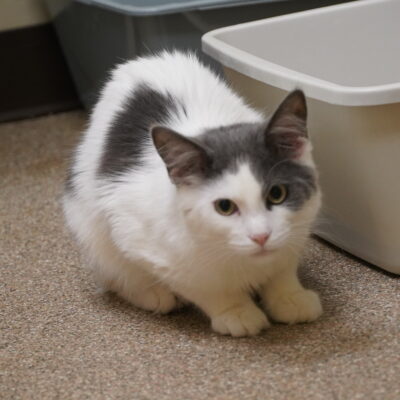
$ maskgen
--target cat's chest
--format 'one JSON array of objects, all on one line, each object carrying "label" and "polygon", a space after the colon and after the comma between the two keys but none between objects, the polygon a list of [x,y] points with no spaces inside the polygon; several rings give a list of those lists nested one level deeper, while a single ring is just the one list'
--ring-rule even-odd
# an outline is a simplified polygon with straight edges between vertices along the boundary
[{"label": "cat's chest", "polygon": [[[209,290],[249,290],[257,289],[267,281],[269,276],[273,273],[274,265],[268,262],[260,262],[256,263],[239,257],[223,257],[210,249],[201,249],[194,247],[182,249],[180,254],[176,251],[175,254],[165,254],[165,261],[168,260],[163,269],[167,280],[173,285],[182,285],[195,288],[205,288]],[[174,248],[178,251],[178,246]]]}]

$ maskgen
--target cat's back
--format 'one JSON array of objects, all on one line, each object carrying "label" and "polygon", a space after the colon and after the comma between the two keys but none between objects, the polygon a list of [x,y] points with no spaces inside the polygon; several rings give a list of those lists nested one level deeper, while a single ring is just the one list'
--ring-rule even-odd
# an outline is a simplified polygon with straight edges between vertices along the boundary
[{"label": "cat's back", "polygon": [[126,171],[137,164],[145,148],[150,142],[150,126],[155,125],[164,125],[186,136],[195,136],[207,129],[240,123],[261,121],[260,114],[245,104],[243,100],[230,89],[225,82],[207,67],[202,64],[194,54],[166,51],[156,55],[139,58],[127,62],[116,67],[111,74],[110,79],[105,86],[93,111],[89,125],[76,154],[72,172],[76,175],[81,174],[89,191],[98,179]]},{"label": "cat's back", "polygon": [[170,124],[184,135],[190,136],[195,135],[203,128],[209,128],[243,122],[253,122],[261,119],[261,115],[246,105],[241,98],[232,91],[223,80],[207,67],[199,61],[193,53],[170,52],[166,51],[158,55],[142,58],[128,62],[118,67],[113,73],[113,81],[124,83],[131,88],[125,100],[125,104],[135,98],[135,88],[146,87],[168,99],[175,110],[171,110],[176,118],[171,118]]}]

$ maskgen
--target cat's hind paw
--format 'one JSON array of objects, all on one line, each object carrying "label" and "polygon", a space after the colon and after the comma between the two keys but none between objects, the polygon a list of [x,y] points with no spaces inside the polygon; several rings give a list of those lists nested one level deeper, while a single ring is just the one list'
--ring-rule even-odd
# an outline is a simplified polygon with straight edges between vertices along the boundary
[{"label": "cat's hind paw", "polygon": [[159,285],[154,285],[149,288],[145,290],[136,292],[131,296],[130,301],[136,306],[145,310],[163,314],[169,313],[169,312],[182,306],[182,304],[171,291],[163,286]]},{"label": "cat's hind paw", "polygon": [[235,337],[252,336],[257,335],[262,330],[266,328],[270,325],[266,316],[260,309],[253,304],[247,304],[232,308],[212,318],[212,327],[214,331],[224,335],[230,335]]},{"label": "cat's hind paw", "polygon": [[267,308],[270,316],[276,321],[291,324],[303,322],[310,322],[316,320],[322,313],[322,306],[318,294],[311,290],[306,290],[302,290],[291,293],[286,293],[274,299],[268,303]]}]

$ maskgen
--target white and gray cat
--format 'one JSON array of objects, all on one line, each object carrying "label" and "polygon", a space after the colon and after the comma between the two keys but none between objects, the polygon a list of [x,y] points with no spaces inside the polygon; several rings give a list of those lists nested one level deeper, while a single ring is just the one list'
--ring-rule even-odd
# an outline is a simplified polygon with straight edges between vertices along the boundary
[{"label": "white and gray cat", "polygon": [[[155,312],[168,313],[186,302],[194,303],[210,317],[213,329],[219,333],[237,336],[255,335],[269,325],[266,313],[275,320],[289,324],[314,320],[323,312],[318,295],[302,286],[297,277],[298,262],[320,205],[321,198],[306,129],[306,105],[303,93],[297,90],[288,95],[271,118],[267,119],[250,107],[221,80],[192,55],[165,52],[159,55],[130,61],[117,67],[103,90],[91,117],[90,123],[76,151],[66,187],[64,209],[67,222],[87,256],[97,282],[103,289],[113,291],[138,307]],[[255,292],[260,295],[265,312],[252,300]]]}]

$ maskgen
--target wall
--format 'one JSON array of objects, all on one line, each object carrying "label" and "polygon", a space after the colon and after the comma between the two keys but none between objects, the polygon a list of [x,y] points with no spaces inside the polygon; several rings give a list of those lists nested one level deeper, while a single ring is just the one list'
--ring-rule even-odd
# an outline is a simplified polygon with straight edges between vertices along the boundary
[{"label": "wall", "polygon": [[42,24],[50,21],[50,19],[43,0],[0,0],[0,31],[22,28]]},{"label": "wall", "polygon": [[79,106],[79,101],[61,49],[44,0],[0,0],[0,47],[1,51],[0,74],[0,121],[27,118],[49,113],[71,109]]}]

